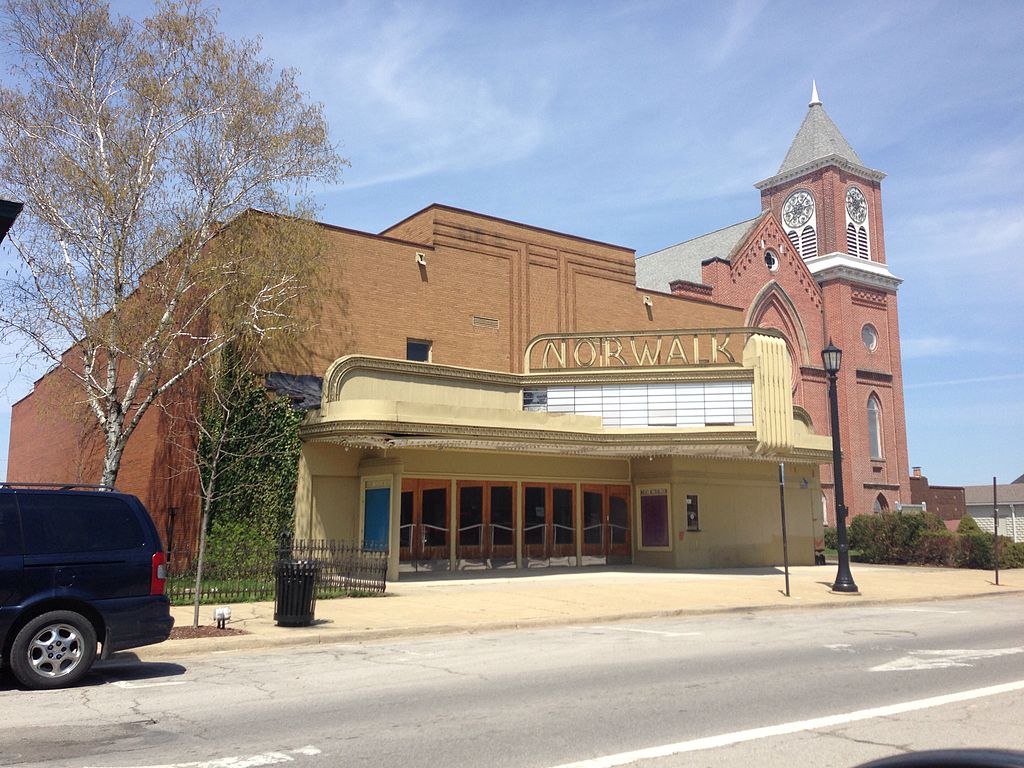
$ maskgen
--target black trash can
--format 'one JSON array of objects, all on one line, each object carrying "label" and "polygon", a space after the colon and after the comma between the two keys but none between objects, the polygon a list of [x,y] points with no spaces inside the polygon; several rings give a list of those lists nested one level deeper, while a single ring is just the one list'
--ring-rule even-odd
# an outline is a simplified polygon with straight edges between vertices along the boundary
[{"label": "black trash can", "polygon": [[282,560],[275,564],[276,587],[274,619],[279,626],[309,626],[314,618],[316,584],[320,571],[319,562],[308,560]]}]

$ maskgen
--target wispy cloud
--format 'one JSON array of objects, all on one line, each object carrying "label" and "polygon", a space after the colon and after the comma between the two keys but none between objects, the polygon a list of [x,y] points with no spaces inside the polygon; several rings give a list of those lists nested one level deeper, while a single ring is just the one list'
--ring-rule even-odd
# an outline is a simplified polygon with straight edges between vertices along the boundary
[{"label": "wispy cloud", "polygon": [[941,387],[963,385],[969,385],[990,383],[1020,380],[1024,380],[1024,373],[1017,373],[1013,374],[996,375],[923,382],[904,385],[906,390],[919,389],[934,387]]},{"label": "wispy cloud", "polygon": [[930,336],[926,337],[904,337],[901,341],[901,352],[903,359],[941,356],[964,350],[965,346],[963,341],[952,336]]},{"label": "wispy cloud", "polygon": [[749,40],[753,37],[759,26],[759,17],[767,4],[767,0],[737,0],[733,5],[727,18],[725,28],[721,35],[709,34],[706,39],[713,42],[713,47],[709,56],[709,62],[713,67],[717,67],[730,58]]}]

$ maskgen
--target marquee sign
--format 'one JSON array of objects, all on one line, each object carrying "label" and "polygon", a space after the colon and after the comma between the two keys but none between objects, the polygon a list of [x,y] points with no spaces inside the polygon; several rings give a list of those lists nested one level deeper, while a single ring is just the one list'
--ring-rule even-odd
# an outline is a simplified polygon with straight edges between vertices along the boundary
[{"label": "marquee sign", "polygon": [[742,357],[742,350],[748,337],[754,332],[775,335],[772,331],[749,328],[728,328],[642,332],[615,332],[592,334],[549,334],[535,337],[526,348],[524,369],[528,372],[604,368],[645,368],[695,366],[733,365]]}]

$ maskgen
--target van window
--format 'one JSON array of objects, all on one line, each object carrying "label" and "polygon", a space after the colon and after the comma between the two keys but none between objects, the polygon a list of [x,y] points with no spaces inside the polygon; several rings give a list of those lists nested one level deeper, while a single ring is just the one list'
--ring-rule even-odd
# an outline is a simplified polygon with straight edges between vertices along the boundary
[{"label": "van window", "polygon": [[8,492],[0,492],[0,556],[21,554],[20,528],[13,494]]},{"label": "van window", "polygon": [[138,548],[146,542],[145,534],[134,511],[120,499],[105,495],[86,495],[51,493],[42,494],[22,493],[17,496],[23,520],[26,554],[74,553]]}]

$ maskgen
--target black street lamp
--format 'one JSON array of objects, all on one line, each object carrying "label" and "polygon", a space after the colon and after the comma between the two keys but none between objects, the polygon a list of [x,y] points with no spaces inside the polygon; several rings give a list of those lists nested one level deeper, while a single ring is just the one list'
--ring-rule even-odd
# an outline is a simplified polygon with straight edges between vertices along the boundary
[{"label": "black street lamp", "polygon": [[832,587],[833,592],[855,593],[859,591],[850,571],[849,550],[846,522],[848,512],[845,503],[843,487],[837,387],[837,375],[841,365],[842,351],[833,345],[831,338],[828,345],[822,352],[823,365],[828,375],[833,461],[834,489],[839,563],[836,579]]}]

